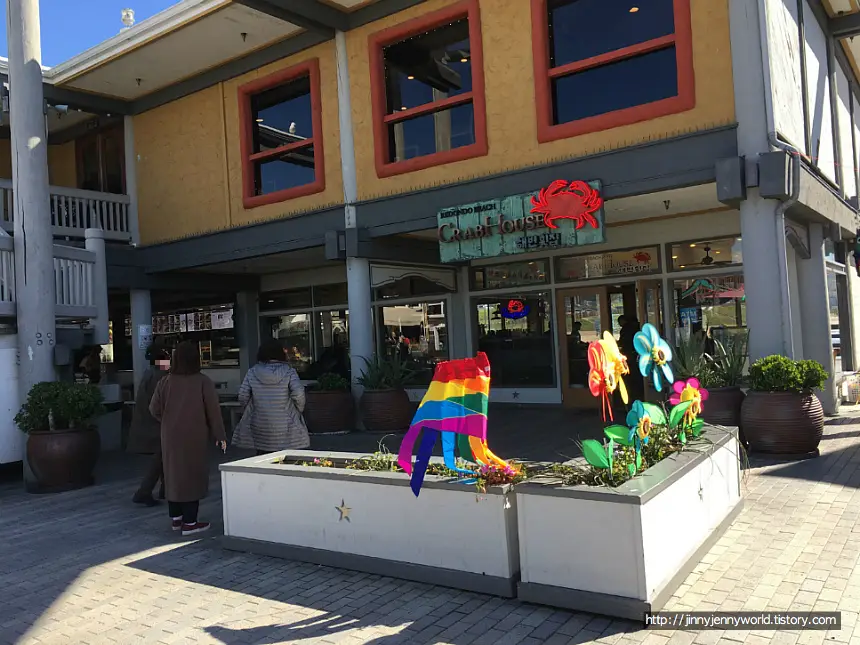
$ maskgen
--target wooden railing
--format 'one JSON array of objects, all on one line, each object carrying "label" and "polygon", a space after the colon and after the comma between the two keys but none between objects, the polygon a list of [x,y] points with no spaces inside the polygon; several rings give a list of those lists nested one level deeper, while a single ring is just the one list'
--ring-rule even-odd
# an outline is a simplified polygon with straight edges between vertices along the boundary
[{"label": "wooden railing", "polygon": [[[52,186],[50,190],[50,210],[54,237],[84,238],[84,233],[87,228],[99,228],[105,231],[105,238],[110,240],[129,241],[131,237],[131,227],[129,209],[130,200],[128,196]],[[12,235],[14,225],[14,199],[11,179],[0,179],[0,227]]]},{"label": "wooden railing", "polygon": [[[95,273],[96,256],[93,252],[82,249],[54,244],[53,256],[56,314],[58,318],[76,319],[93,318],[97,316]],[[15,315],[15,271],[13,237],[0,237],[0,315],[5,316]]]}]

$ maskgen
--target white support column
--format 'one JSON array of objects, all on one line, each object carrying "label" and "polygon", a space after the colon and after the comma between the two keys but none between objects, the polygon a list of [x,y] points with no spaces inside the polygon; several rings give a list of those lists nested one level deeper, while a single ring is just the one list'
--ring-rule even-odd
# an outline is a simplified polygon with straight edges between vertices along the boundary
[{"label": "white support column", "polygon": [[[349,315],[349,332],[352,390],[357,401],[363,390],[357,381],[365,367],[365,359],[371,358],[374,352],[373,319],[371,304],[371,289],[369,261],[364,258],[348,257],[346,261]],[[335,36],[337,68],[341,163],[344,191],[345,215],[345,229],[356,228],[357,179],[356,175],[348,64],[345,33],[338,31]]]},{"label": "white support column", "polygon": [[762,199],[757,193],[757,189],[750,189],[747,200],[743,201],[740,206],[744,256],[744,279],[746,298],[747,325],[750,331],[750,361],[772,354],[793,355],[793,346],[790,328],[786,330],[782,320],[783,307],[790,307],[790,302],[783,303],[783,294],[787,287],[782,285],[784,279],[779,270],[779,262],[785,260],[779,257],[779,245],[776,236],[776,211],[779,201]]},{"label": "white support column", "polygon": [[132,349],[135,396],[139,385],[149,365],[146,359],[146,351],[153,338],[152,333],[152,317],[151,298],[149,290],[130,290],[132,337]]},{"label": "white support column", "polygon": [[[12,165],[14,201],[14,239],[19,360],[18,379],[22,400],[36,383],[55,380],[54,356],[56,336],[55,321],[55,296],[53,266],[53,242],[50,211],[45,108],[42,84],[39,9],[38,0],[7,0],[7,33],[8,39]],[[25,488],[35,489],[37,482],[25,458],[24,471]]]},{"label": "white support column", "polygon": [[127,114],[124,118],[124,156],[126,193],[129,198],[129,224],[131,235],[131,242],[135,245],[140,244],[140,239],[138,213],[138,201],[136,177],[137,154],[135,147],[133,117]]},{"label": "white support column", "polygon": [[836,390],[836,381],[833,376],[834,364],[831,341],[829,307],[824,245],[824,227],[820,224],[809,224],[810,259],[798,261],[798,277],[804,353],[803,358],[817,360],[831,376],[822,391],[818,394],[826,414],[831,415],[837,413],[839,400]]},{"label": "white support column", "polygon": [[85,229],[85,245],[87,250],[92,252],[97,256],[93,274],[93,286],[97,316],[93,321],[94,335],[93,340],[95,344],[104,345],[110,343],[108,301],[106,267],[105,240],[103,229]]}]

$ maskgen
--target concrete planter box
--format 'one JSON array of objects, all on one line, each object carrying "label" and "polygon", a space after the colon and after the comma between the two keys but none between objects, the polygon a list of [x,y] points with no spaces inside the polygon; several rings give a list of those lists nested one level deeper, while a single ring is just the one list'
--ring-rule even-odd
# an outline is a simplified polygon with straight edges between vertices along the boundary
[{"label": "concrete planter box", "polygon": [[703,436],[714,445],[700,445],[668,458],[616,489],[589,487],[565,487],[532,480],[516,486],[521,573],[517,596],[524,601],[639,620],[644,612],[659,610],[739,513],[742,506],[737,438],[707,426]]},{"label": "concrete planter box", "polygon": [[[336,461],[359,458],[361,454],[308,451],[284,451],[221,465],[225,548],[280,557],[514,598],[519,571],[515,498],[510,486],[492,488],[479,495],[474,486],[427,475],[420,497],[415,499],[405,473],[356,471],[342,468],[307,467],[274,463],[286,456],[289,460],[310,461],[317,457]],[[350,509],[346,520],[337,508],[343,504]]]}]

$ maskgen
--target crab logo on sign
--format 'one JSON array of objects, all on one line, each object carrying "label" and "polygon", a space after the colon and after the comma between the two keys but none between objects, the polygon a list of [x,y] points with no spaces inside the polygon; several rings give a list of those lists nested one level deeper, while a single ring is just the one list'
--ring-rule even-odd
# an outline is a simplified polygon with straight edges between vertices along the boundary
[{"label": "crab logo on sign", "polygon": [[502,307],[502,317],[509,319],[520,319],[526,317],[530,312],[530,307],[521,300],[515,299],[511,299],[506,305]]},{"label": "crab logo on sign", "polygon": [[584,181],[574,181],[556,180],[546,188],[542,189],[537,197],[532,197],[531,202],[532,206],[531,213],[544,215],[544,224],[551,229],[558,228],[554,220],[563,219],[569,219],[574,221],[576,230],[584,228],[586,224],[595,229],[599,229],[599,224],[594,215],[603,205],[603,200],[599,193]]}]

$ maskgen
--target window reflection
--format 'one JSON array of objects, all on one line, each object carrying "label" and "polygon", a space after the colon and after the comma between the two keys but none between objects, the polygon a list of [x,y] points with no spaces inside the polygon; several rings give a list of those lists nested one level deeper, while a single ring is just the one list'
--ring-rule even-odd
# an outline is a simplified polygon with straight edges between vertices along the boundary
[{"label": "window reflection", "polygon": [[670,246],[671,264],[674,270],[699,269],[711,267],[722,267],[743,264],[743,254],[742,239],[739,235],[730,237],[708,240],[700,240],[674,244]]},{"label": "window reflection", "polygon": [[376,313],[380,336],[379,348],[381,353],[388,358],[397,358],[406,363],[415,371],[415,375],[409,384],[413,386],[428,386],[432,379],[436,364],[449,359],[449,345],[445,301],[431,301],[417,304],[382,306],[377,308]]},{"label": "window reflection", "polygon": [[729,335],[744,330],[746,323],[746,304],[743,275],[732,275],[675,281],[674,286],[676,306],[677,326],[681,339],[687,340],[694,333],[706,338],[706,350],[713,352],[712,339],[723,339]]},{"label": "window reflection", "polygon": [[298,373],[301,378],[308,378],[308,373],[313,360],[310,321],[310,314],[292,314],[267,319],[272,336],[282,341],[286,354],[287,361]]},{"label": "window reflection", "polygon": [[493,387],[555,387],[555,356],[553,347],[551,310],[548,293],[542,292],[519,296],[513,295],[477,299],[474,304],[477,315],[477,340],[478,350],[486,353],[492,366],[491,378]]}]

